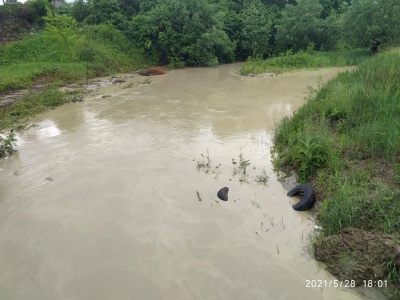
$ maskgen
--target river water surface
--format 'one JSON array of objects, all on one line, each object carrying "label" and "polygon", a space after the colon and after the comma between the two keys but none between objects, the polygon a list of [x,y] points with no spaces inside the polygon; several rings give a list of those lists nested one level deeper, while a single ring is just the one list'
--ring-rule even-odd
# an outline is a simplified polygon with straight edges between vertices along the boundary
[{"label": "river water surface", "polygon": [[[79,299],[89,300],[128,299],[159,300],[232,299],[368,299],[349,288],[306,288],[306,280],[334,280],[308,254],[305,241],[315,225],[311,214],[294,211],[290,206],[296,201],[285,196],[292,184],[281,184],[272,170],[269,153],[274,124],[284,116],[292,114],[304,101],[308,86],[316,87],[320,80],[325,81],[338,73],[339,69],[325,69],[284,74],[273,78],[250,78],[237,75],[240,63],[212,68],[175,70],[165,75],[152,78],[151,83],[124,88],[110,86],[87,97],[84,102],[66,105],[39,116],[38,125],[18,135],[18,153],[0,162],[0,299],[14,300]],[[246,169],[247,176],[233,173],[241,156],[251,164]],[[224,185],[230,188],[228,202],[218,201],[216,194]],[[254,180],[264,172],[270,177],[265,185]],[[211,160],[209,168],[197,168],[207,161]]]}]

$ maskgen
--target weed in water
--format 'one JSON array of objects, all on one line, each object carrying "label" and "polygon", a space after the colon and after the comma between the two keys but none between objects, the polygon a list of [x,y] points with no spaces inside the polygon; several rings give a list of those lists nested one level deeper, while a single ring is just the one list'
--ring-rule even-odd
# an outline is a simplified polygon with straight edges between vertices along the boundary
[{"label": "weed in water", "polygon": [[[250,164],[250,160],[247,160],[244,158],[242,153],[240,153],[239,158],[239,162],[237,162],[233,159],[232,158],[232,163],[234,166],[234,174],[241,173],[244,175],[246,175],[246,169]],[[236,170],[236,166],[238,163],[238,167]]]},{"label": "weed in water", "polygon": [[7,156],[15,152],[14,146],[15,140],[16,142],[15,134],[14,132],[10,132],[9,135],[4,138],[5,137],[0,136],[0,158],[6,157]]},{"label": "weed in water", "polygon": [[234,158],[232,158],[233,170],[233,175],[235,175],[239,172],[238,171],[236,167],[237,163]]},{"label": "weed in water", "polygon": [[208,149],[207,152],[207,156],[205,156],[202,154],[201,153],[202,159],[202,161],[197,161],[197,169],[199,170],[203,170],[207,173],[209,173],[211,166],[211,161]]},{"label": "weed in water", "polygon": [[255,181],[259,183],[266,184],[269,178],[269,177],[266,173],[265,169],[263,169],[260,175],[256,175],[255,180]]}]

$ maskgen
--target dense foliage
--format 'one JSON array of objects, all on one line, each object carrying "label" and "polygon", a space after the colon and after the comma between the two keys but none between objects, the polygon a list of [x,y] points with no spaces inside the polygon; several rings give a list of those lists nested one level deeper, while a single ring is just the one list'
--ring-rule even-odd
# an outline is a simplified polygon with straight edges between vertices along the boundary
[{"label": "dense foliage", "polygon": [[[290,50],[295,53],[302,50],[311,49],[329,51],[338,49],[368,47],[373,54],[381,48],[399,44],[400,18],[400,5],[397,0],[355,0],[351,1],[325,0],[203,0],[195,1],[181,0],[78,0],[71,4],[65,3],[59,8],[55,8],[45,0],[30,0],[23,4],[8,4],[0,7],[0,19],[21,19],[37,28],[47,28],[45,42],[57,45],[62,54],[57,54],[61,61],[76,61],[88,57],[78,53],[73,48],[87,40],[86,32],[95,26],[110,29],[109,36],[115,33],[124,43],[118,42],[120,52],[129,57],[140,52],[144,53],[147,61],[174,66],[202,66],[241,60],[245,60],[250,57],[267,58]],[[63,36],[50,38],[52,22],[64,23]],[[49,18],[49,8],[55,13],[53,22]],[[67,36],[71,36],[73,46],[67,46]],[[0,21],[0,34],[4,26]],[[93,52],[91,58],[95,60]]]}]

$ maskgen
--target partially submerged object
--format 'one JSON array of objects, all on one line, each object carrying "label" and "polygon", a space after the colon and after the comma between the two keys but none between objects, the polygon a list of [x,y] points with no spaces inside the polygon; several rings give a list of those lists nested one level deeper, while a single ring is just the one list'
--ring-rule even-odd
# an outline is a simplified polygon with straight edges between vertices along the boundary
[{"label": "partially submerged object", "polygon": [[311,208],[315,203],[315,193],[313,189],[310,185],[306,184],[302,184],[297,186],[290,190],[287,194],[287,196],[291,197],[302,193],[303,195],[299,202],[296,204],[292,206],[294,210],[299,211],[305,211]]},{"label": "partially submerged object", "polygon": [[163,67],[150,67],[150,68],[143,70],[141,70],[137,73],[140,75],[145,76],[162,75],[167,73],[167,69]]},{"label": "partially submerged object", "polygon": [[228,196],[229,188],[227,187],[223,187],[225,188],[222,188],[218,191],[217,196],[220,199],[224,201],[227,201],[228,200]]}]

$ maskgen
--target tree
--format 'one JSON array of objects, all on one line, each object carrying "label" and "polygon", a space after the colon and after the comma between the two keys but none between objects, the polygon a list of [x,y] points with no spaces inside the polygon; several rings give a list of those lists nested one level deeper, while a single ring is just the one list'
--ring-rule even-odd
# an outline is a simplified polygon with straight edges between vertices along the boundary
[{"label": "tree", "polygon": [[343,16],[343,21],[342,26],[344,34],[344,38],[351,46],[358,47],[369,47],[373,53],[376,53],[381,45],[398,45],[400,42],[400,37],[398,33],[400,32],[400,3],[396,0],[359,0],[357,1],[353,1],[351,5]]},{"label": "tree", "polygon": [[323,8],[319,1],[320,0],[298,0],[297,6],[287,5],[282,13],[282,17],[277,28],[276,42],[278,51],[284,52],[289,49],[296,51],[307,48],[310,43],[315,45],[316,50],[330,50],[334,48],[338,40],[339,28],[339,24],[336,15],[329,16],[325,19],[321,19]]},{"label": "tree", "polygon": [[86,2],[83,0],[78,0],[73,3],[71,14],[78,22],[80,22],[84,21],[87,16],[89,15],[88,6],[87,2]]},{"label": "tree", "polygon": [[341,12],[341,8],[343,4],[343,1],[341,0],[319,0],[319,1],[323,8],[322,11],[321,16],[323,19],[335,13],[339,13]]},{"label": "tree", "polygon": [[219,61],[229,61],[231,56],[227,54],[233,48],[229,38],[223,30],[223,19],[206,0],[200,0],[196,1],[188,0],[164,0],[149,11],[143,12],[133,17],[128,32],[129,37],[143,47],[152,58],[158,57],[162,64],[186,65],[204,65],[207,60],[216,58]]},{"label": "tree", "polygon": [[265,8],[259,3],[258,7],[254,2],[245,7],[240,13],[239,17],[242,23],[241,30],[238,36],[238,46],[237,53],[239,58],[244,59],[250,56],[264,56],[270,51],[269,47],[269,43],[271,28],[271,23],[270,18]]},{"label": "tree", "polygon": [[294,5],[296,4],[296,0],[262,0],[265,5],[268,6],[273,6],[273,5],[277,6],[281,8],[283,8],[288,4]]},{"label": "tree", "polygon": [[77,28],[78,28],[76,20],[72,17],[67,15],[61,15],[53,13],[50,9],[47,9],[47,16],[43,17],[45,22],[44,39],[46,42],[53,43],[58,46],[60,57],[60,61],[65,61],[74,60],[76,56],[77,50],[77,45],[78,39]]},{"label": "tree", "polygon": [[93,0],[89,2],[88,11],[88,15],[85,21],[89,24],[98,24],[105,23],[108,21],[112,20],[113,14],[120,14],[121,12],[118,0]]},{"label": "tree", "polygon": [[219,29],[214,25],[212,28],[203,33],[196,43],[186,48],[185,51],[187,51],[190,59],[189,64],[196,65],[204,66],[215,65],[221,62],[230,62],[234,61],[234,55],[235,43],[230,40],[228,36],[223,30]]},{"label": "tree", "polygon": [[30,12],[28,16],[28,20],[31,24],[35,24],[40,26],[40,27],[44,26],[44,22],[43,17],[46,16],[47,12],[48,9],[52,10],[52,8],[47,0],[30,0],[25,3]]}]

